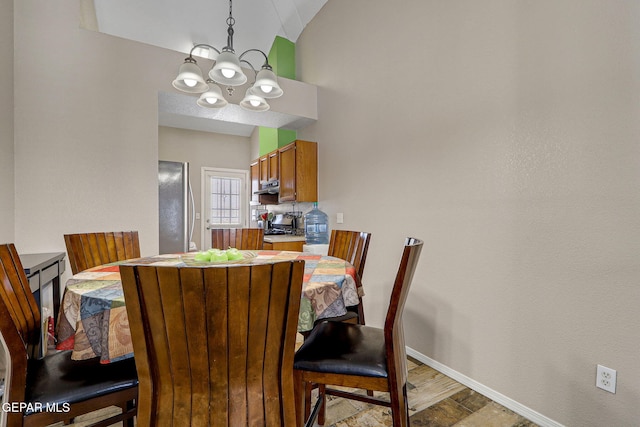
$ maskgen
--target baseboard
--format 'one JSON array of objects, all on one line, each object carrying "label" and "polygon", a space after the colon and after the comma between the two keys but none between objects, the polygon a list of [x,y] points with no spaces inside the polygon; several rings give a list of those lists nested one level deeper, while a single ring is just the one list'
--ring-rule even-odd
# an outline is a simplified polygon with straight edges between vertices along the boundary
[{"label": "baseboard", "polygon": [[485,396],[542,427],[564,427],[563,425],[537,412],[526,406],[521,404],[486,386],[448,367],[407,346],[407,355],[412,357],[427,365],[471,389]]}]

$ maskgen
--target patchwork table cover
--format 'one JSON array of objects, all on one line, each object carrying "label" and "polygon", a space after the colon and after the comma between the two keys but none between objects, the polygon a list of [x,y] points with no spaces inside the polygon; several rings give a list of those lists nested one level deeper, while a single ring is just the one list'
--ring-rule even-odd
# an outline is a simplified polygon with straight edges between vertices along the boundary
[{"label": "patchwork table cover", "polygon": [[354,267],[346,261],[338,258],[307,253],[287,251],[243,251],[243,260],[223,262],[196,262],[193,253],[164,255],[117,262],[88,269],[73,276],[67,281],[58,322],[57,334],[59,350],[73,349],[72,359],[79,360],[100,357],[102,364],[134,356],[119,269],[119,265],[127,263],[176,266],[203,265],[258,264],[297,259],[306,261],[298,328],[299,332],[310,331],[317,319],[338,316],[346,314],[346,306],[358,305],[359,299],[356,283],[358,278]]}]

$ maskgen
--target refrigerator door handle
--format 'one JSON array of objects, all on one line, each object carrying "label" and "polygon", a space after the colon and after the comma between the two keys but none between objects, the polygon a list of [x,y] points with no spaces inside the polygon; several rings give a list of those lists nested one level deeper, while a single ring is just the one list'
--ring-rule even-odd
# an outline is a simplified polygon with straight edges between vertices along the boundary
[{"label": "refrigerator door handle", "polygon": [[191,212],[191,221],[189,227],[189,239],[188,244],[190,249],[191,244],[193,241],[193,236],[195,225],[195,214],[196,216],[194,198],[191,184],[189,179],[188,184],[188,190],[190,202]]}]

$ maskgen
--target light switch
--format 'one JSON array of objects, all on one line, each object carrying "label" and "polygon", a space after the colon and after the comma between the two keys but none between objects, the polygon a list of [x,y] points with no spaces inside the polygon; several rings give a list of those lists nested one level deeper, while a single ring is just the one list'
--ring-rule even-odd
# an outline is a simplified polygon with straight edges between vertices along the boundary
[{"label": "light switch", "polygon": [[343,213],[337,213],[337,216],[336,221],[338,224],[342,224],[344,222]]}]

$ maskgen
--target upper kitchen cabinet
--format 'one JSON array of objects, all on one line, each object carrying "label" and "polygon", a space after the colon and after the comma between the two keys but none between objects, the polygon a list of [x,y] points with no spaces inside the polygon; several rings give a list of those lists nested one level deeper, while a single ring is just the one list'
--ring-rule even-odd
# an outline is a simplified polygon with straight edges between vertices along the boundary
[{"label": "upper kitchen cabinet", "polygon": [[259,175],[261,183],[268,182],[277,181],[279,178],[279,154],[278,150],[274,151],[260,157],[258,161],[259,163]]},{"label": "upper kitchen cabinet", "polygon": [[269,159],[268,155],[265,155],[260,157],[259,162],[259,171],[260,183],[263,183],[269,181]]},{"label": "upper kitchen cabinet", "polygon": [[269,163],[268,180],[270,181],[274,181],[279,179],[279,151],[275,151],[268,154],[268,165]]},{"label": "upper kitchen cabinet", "polygon": [[317,201],[317,143],[301,140],[297,140],[278,149],[279,159],[279,183],[280,185],[279,196],[279,202],[313,202]]}]

